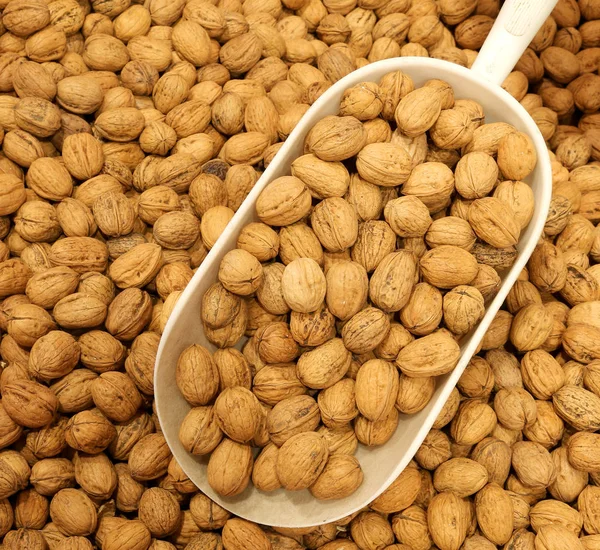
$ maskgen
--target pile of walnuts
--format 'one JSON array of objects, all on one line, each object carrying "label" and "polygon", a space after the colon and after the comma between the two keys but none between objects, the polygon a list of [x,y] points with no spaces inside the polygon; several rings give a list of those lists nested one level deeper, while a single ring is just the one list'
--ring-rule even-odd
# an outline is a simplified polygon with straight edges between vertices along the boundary
[{"label": "pile of walnuts", "polygon": [[[536,165],[536,153],[530,138],[505,122],[486,123],[482,106],[472,99],[455,99],[452,87],[436,78],[417,88],[409,75],[397,70],[382,77],[379,83],[367,82],[348,88],[342,96],[339,116],[328,116],[317,122],[305,137],[304,154],[291,162],[291,175],[276,178],[265,187],[254,206],[259,220],[241,229],[236,248],[225,253],[218,270],[218,281],[204,293],[201,314],[205,338],[220,350],[212,356],[202,345],[192,345],[179,356],[175,378],[181,393],[192,407],[181,425],[180,440],[187,451],[198,456],[212,453],[208,462],[208,484],[222,496],[241,494],[251,480],[262,491],[308,489],[317,499],[329,500],[350,496],[364,481],[361,466],[353,456],[359,442],[368,446],[384,445],[396,431],[400,413],[413,414],[423,409],[435,393],[436,377],[451,372],[459,362],[461,337],[471,331],[485,314],[485,304],[500,288],[498,269],[509,268],[517,255],[515,245],[534,212],[534,193],[525,181]],[[535,309],[514,321],[515,344],[520,351],[532,350],[545,340],[549,321],[539,330]],[[245,333],[249,337],[241,353],[234,347]],[[262,448],[255,462],[251,446]]]},{"label": "pile of walnuts", "polygon": [[[171,456],[153,411],[153,366],[160,335],[179,295],[255,182],[306,110],[331,84],[358,67],[393,56],[431,56],[470,67],[498,13],[500,0],[153,0],[141,4],[123,0],[0,0],[0,356],[0,534],[4,550],[174,550],[269,550],[429,550],[493,550],[597,550],[600,533],[600,179],[600,1],[561,0],[503,85],[530,113],[548,142],[553,166],[553,199],[543,238],[434,427],[408,469],[367,509],[334,524],[303,530],[270,529],[233,517],[197,490]],[[523,319],[536,324],[536,344],[523,349],[517,328]],[[352,354],[357,368],[372,357]],[[355,204],[370,206],[356,194]]]}]

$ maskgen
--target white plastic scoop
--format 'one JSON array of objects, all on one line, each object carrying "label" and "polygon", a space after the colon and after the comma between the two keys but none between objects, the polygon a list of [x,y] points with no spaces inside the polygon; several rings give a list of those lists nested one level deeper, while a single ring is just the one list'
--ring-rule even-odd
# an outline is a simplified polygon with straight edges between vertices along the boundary
[{"label": "white plastic scoop", "polygon": [[[395,480],[416,453],[508,293],[531,254],[542,232],[550,202],[552,181],[550,161],[544,140],[537,127],[523,107],[500,86],[555,5],[556,0],[507,0],[488,38],[471,70],[442,60],[406,57],[385,60],[368,65],[344,77],[323,94],[306,113],[254,187],[200,267],[180,298],[164,331],[158,353],[155,372],[155,395],[158,414],[165,437],[174,455],[186,474],[209,497],[236,515],[261,524],[284,527],[305,527],[335,521],[366,506]],[[386,73],[400,70],[411,76],[417,87],[432,78],[445,80],[453,87],[456,98],[473,98],[483,106],[487,122],[502,121],[509,123],[532,138],[538,157],[536,169],[527,180],[535,195],[534,217],[521,236],[517,259],[510,271],[504,274],[502,285],[476,330],[462,345],[462,356],[454,371],[438,379],[435,394],[427,406],[416,415],[401,416],[396,433],[389,442],[380,447],[368,448],[360,444],[356,453],[364,472],[364,481],[361,487],[348,498],[331,501],[317,501],[308,491],[292,492],[281,490],[264,494],[250,485],[239,497],[224,498],[215,493],[208,484],[206,474],[207,457],[195,457],[185,451],[178,439],[179,427],[190,408],[175,384],[175,370],[178,357],[187,346],[196,343],[215,349],[205,338],[200,317],[201,299],[206,289],[217,280],[218,267],[223,256],[235,247],[238,234],[245,225],[258,219],[255,212],[255,202],[265,186],[275,178],[289,174],[291,161],[303,154],[304,137],[314,124],[325,116],[337,114],[341,97],[345,89],[364,81],[378,82]]]}]

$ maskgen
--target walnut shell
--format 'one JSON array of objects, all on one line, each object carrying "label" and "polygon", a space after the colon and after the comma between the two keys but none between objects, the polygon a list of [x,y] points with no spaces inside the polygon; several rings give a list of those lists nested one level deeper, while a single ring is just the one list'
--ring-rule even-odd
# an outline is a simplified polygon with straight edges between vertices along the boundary
[{"label": "walnut shell", "polygon": [[101,546],[107,550],[116,550],[120,547],[125,546],[137,550],[145,547],[149,547],[151,540],[151,536],[150,532],[143,522],[138,520],[127,520],[117,528],[110,530],[106,535]]},{"label": "walnut shell", "polygon": [[363,147],[357,156],[356,164],[359,175],[368,182],[385,187],[392,187],[406,183],[410,174],[411,164],[411,160],[408,154],[404,148],[392,143],[372,143]]},{"label": "walnut shell", "polygon": [[[451,428],[451,435],[457,443],[464,444],[474,444],[479,442],[492,432],[497,422],[496,416],[492,408],[487,404],[478,402],[477,400],[467,400],[461,406],[457,414],[452,421]],[[474,423],[474,418],[479,419]]]},{"label": "walnut shell", "polygon": [[356,406],[355,391],[355,383],[352,379],[344,378],[332,386],[319,393],[318,398],[318,403],[323,423],[329,428],[334,429],[346,426],[358,415],[358,410]]},{"label": "walnut shell", "polygon": [[505,544],[511,538],[513,527],[513,504],[508,494],[498,485],[494,483],[490,483],[483,488],[477,495],[475,501],[475,511],[479,525],[486,538],[490,540],[495,544]]},{"label": "walnut shell", "polygon": [[219,385],[219,377],[217,369],[208,351],[200,345],[193,345],[186,349],[180,356],[177,366],[177,384],[180,390],[188,402],[194,406],[206,405],[214,398],[218,391]]},{"label": "walnut shell", "polygon": [[256,459],[252,473],[252,481],[256,488],[262,491],[272,491],[282,487],[277,474],[276,469],[277,459],[279,452],[279,448],[270,442],[261,452]]},{"label": "walnut shell", "polygon": [[482,198],[489,194],[497,183],[498,175],[498,167],[492,156],[485,153],[476,151],[464,155],[458,162],[455,169],[455,184],[457,192],[465,199],[473,199]]},{"label": "walnut shell", "polygon": [[404,510],[413,504],[421,488],[422,483],[419,471],[415,468],[407,467],[392,483],[383,493],[372,502],[371,507],[374,510],[381,513],[393,513],[399,511]]},{"label": "walnut shell", "polygon": [[142,398],[133,381],[125,374],[118,372],[104,372],[91,384],[91,392],[95,404],[100,410],[104,414],[111,420],[119,422],[124,422],[132,418],[142,403]]},{"label": "walnut shell", "polygon": [[153,537],[165,537],[175,532],[180,524],[180,507],[179,503],[176,499],[169,491],[158,487],[154,487],[145,491],[140,498],[138,516]]},{"label": "walnut shell", "polygon": [[232,518],[227,520],[223,528],[222,537],[223,546],[233,550],[242,550],[250,545],[257,550],[267,550],[272,547],[267,535],[258,525],[238,518]]},{"label": "walnut shell", "polygon": [[556,392],[552,397],[554,406],[558,415],[578,430],[595,431],[600,423],[600,417],[595,408],[600,401],[600,397],[578,386],[572,385],[565,385]]},{"label": "walnut shell", "polygon": [[366,270],[360,263],[348,261],[340,261],[332,265],[326,273],[326,302],[329,309],[337,318],[343,321],[347,320],[360,311],[364,306],[366,301],[368,289],[368,279]]},{"label": "walnut shell", "polygon": [[338,338],[334,338],[314,349],[302,354],[298,360],[296,369],[298,378],[302,383],[310,388],[317,389],[323,389],[332,386],[344,377],[350,366],[351,358],[351,354],[345,347],[342,340]]},{"label": "walnut shell", "polygon": [[253,466],[253,460],[251,446],[240,444],[225,438],[217,447],[210,456],[207,471],[208,482],[215,491],[224,496],[233,496],[239,494],[244,491],[249,482]]},{"label": "walnut shell", "polygon": [[441,112],[442,106],[441,96],[433,89],[429,87],[423,87],[412,91],[405,95],[399,102],[395,112],[395,119],[402,132],[410,137],[412,137],[422,134],[431,128],[438,118]]},{"label": "walnut shell", "polygon": [[91,534],[95,531],[97,524],[97,514],[95,506],[88,496],[81,490],[69,488],[64,488],[54,495],[50,504],[50,516],[61,532],[69,536],[86,536]]},{"label": "walnut shell", "polygon": [[485,311],[484,299],[479,290],[472,286],[464,285],[459,285],[451,290],[444,296],[443,303],[444,322],[449,330],[455,334],[465,334],[475,327],[484,315]]},{"label": "walnut shell", "polygon": [[512,465],[517,475],[521,481],[531,487],[538,488],[543,488],[547,487],[554,482],[556,475],[554,464],[548,451],[538,444],[530,441],[516,442],[513,448]]},{"label": "walnut shell", "polygon": [[301,180],[293,176],[284,176],[274,180],[268,184],[257,200],[256,205],[256,211],[259,218],[265,223],[270,225],[283,226],[289,225],[298,221],[308,214],[311,208],[311,196],[308,189]]},{"label": "walnut shell", "polygon": [[101,452],[115,439],[117,433],[115,428],[106,417],[96,409],[88,411],[83,411],[76,414],[70,419],[66,427],[65,436],[65,440],[70,447],[79,451],[94,454]]},{"label": "walnut shell", "polygon": [[299,157],[292,162],[291,169],[292,175],[302,180],[314,198],[323,199],[331,197],[342,197],[347,191],[350,181],[350,176],[345,166],[340,162],[328,162],[320,159],[316,156],[312,154],[308,154]]},{"label": "walnut shell", "polygon": [[357,408],[364,417],[373,422],[381,420],[389,415],[395,404],[398,392],[399,382],[398,372],[391,363],[377,359],[367,361],[362,365],[357,373],[355,391]]},{"label": "walnut shell", "polygon": [[0,453],[0,462],[2,474],[0,478],[0,493],[3,499],[7,498],[12,495],[25,488],[29,481],[31,471],[27,462],[21,453],[13,450],[5,450]]},{"label": "walnut shell", "polygon": [[388,317],[384,312],[377,308],[371,307],[366,307],[349,319],[342,329],[342,339],[347,349],[354,353],[366,353],[373,350],[381,343],[388,333],[390,326],[390,322]]},{"label": "walnut shell", "polygon": [[506,180],[522,180],[532,172],[537,162],[537,155],[531,138],[522,132],[513,132],[503,137],[498,143],[498,166]]},{"label": "walnut shell", "polygon": [[80,351],[80,346],[70,334],[60,331],[52,331],[37,340],[31,350],[29,360],[29,369],[31,373],[39,379],[46,380],[50,380],[64,376],[73,370],[79,361]]},{"label": "walnut shell", "polygon": [[253,439],[259,427],[259,423],[261,418],[261,412],[260,405],[256,397],[248,389],[241,387],[225,388],[217,398],[215,402],[214,409],[215,420],[223,432],[234,441],[241,443],[246,443]]},{"label": "walnut shell", "polygon": [[366,132],[361,122],[353,116],[327,116],[315,124],[308,134],[305,140],[305,150],[316,155],[320,159],[326,161],[342,161],[355,155],[364,147],[366,140]]},{"label": "walnut shell", "polygon": [[131,450],[128,461],[132,477],[139,481],[145,481],[159,478],[166,473],[171,457],[171,453],[167,444],[162,434],[155,433],[147,435],[143,437],[135,444]]},{"label": "walnut shell", "polygon": [[369,296],[374,305],[386,312],[393,312],[400,311],[408,301],[413,288],[416,274],[416,264],[414,255],[410,252],[402,250],[390,254],[383,258],[373,273],[369,283]]},{"label": "walnut shell", "polygon": [[362,483],[363,479],[363,473],[357,459],[349,455],[335,455],[330,457],[325,468],[321,474],[310,488],[311,495],[320,500],[330,500],[343,498],[350,495],[358,489]]},{"label": "walnut shell", "polygon": [[320,420],[320,415],[318,406],[316,402],[312,397],[305,395],[300,395],[287,398],[279,402],[268,412],[267,419],[267,428],[271,439],[276,445],[280,446],[291,437],[296,434],[308,431],[313,431],[317,426]]},{"label": "walnut shell", "polygon": [[17,423],[24,426],[32,428],[41,428],[51,422],[58,408],[58,400],[55,394],[51,389],[36,382],[27,380],[16,380],[11,383],[4,385],[2,389],[3,396],[2,403],[5,410],[10,417]]},{"label": "walnut shell", "polygon": [[514,213],[509,205],[494,197],[487,197],[473,201],[469,209],[468,218],[472,228],[479,238],[493,246],[499,248],[504,248],[517,244],[520,233],[520,227],[515,218]]},{"label": "walnut shell", "polygon": [[329,455],[328,447],[322,436],[314,432],[304,432],[291,437],[281,446],[277,455],[276,470],[278,479],[283,487],[288,490],[299,490],[308,488],[313,484],[326,466]]},{"label": "walnut shell", "polygon": [[307,313],[317,310],[323,302],[326,294],[326,281],[325,276],[316,261],[309,258],[298,258],[287,265],[285,269],[281,280],[283,296],[286,302],[291,309],[302,313]]},{"label": "walnut shell", "polygon": [[322,200],[313,210],[311,216],[311,222],[313,230],[324,248],[330,252],[339,252],[345,250],[353,245],[357,239],[358,231],[358,221],[354,210],[350,204],[344,199],[337,197],[333,197]]},{"label": "walnut shell", "polygon": [[441,330],[415,340],[400,350],[396,362],[397,366],[405,375],[414,377],[437,376],[451,371],[457,364],[460,354],[460,347],[454,338],[446,331]]}]

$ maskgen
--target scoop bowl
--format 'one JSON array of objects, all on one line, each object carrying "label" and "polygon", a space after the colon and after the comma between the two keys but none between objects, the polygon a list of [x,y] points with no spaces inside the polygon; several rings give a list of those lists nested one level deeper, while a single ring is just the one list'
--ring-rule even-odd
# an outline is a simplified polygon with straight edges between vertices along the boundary
[{"label": "scoop bowl", "polygon": [[[524,108],[499,86],[481,79],[476,73],[460,66],[436,59],[407,57],[384,60],[366,66],[353,72],[336,83],[317,100],[301,120],[256,184],[198,270],[178,301],[164,330],[157,357],[155,376],[155,396],[158,415],[167,443],[185,473],[210,498],[236,515],[260,524],[298,528],[332,522],[363,508],[386,489],[411,461],[471,358],[475,354],[486,331],[534,249],[542,232],[550,203],[552,178],[550,160],[544,140],[537,127]],[[461,344],[461,356],[457,367],[450,373],[437,379],[437,386],[432,399],[422,411],[411,416],[401,415],[395,435],[384,446],[369,448],[359,444],[356,455],[364,471],[364,482],[356,492],[345,499],[330,501],[318,501],[307,491],[291,492],[281,489],[271,493],[263,493],[250,485],[242,494],[231,498],[224,498],[214,492],[207,482],[206,469],[209,458],[192,456],[182,446],[178,437],[179,428],[190,407],[176,387],[175,370],[178,357],[187,346],[197,343],[215,350],[205,337],[200,317],[201,299],[207,288],[216,281],[219,264],[224,255],[235,247],[238,234],[245,225],[258,220],[255,210],[256,200],[267,184],[277,177],[289,175],[291,162],[303,154],[304,138],[312,126],[325,116],[337,114],[343,91],[356,84],[364,81],[378,82],[386,73],[400,70],[411,76],[417,87],[433,77],[445,80],[453,87],[456,97],[474,99],[483,106],[487,122],[503,121],[511,124],[532,138],[538,158],[535,170],[526,180],[534,191],[535,207],[533,218],[522,234],[518,247],[518,256],[512,268],[501,275],[502,284],[498,293],[487,306],[485,315],[477,327]]]}]

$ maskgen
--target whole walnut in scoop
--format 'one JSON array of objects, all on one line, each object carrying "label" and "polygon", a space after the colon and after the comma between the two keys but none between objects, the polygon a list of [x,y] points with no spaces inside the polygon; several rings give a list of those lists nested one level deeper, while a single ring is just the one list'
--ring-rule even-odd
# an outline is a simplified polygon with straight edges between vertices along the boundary
[{"label": "whole walnut in scoop", "polygon": [[253,439],[259,427],[262,416],[262,412],[258,401],[254,394],[245,388],[241,387],[233,387],[231,388],[226,388],[220,393],[215,402],[214,409],[214,415],[217,423],[221,429],[229,438],[240,443],[246,443]]},{"label": "whole walnut in scoop", "polygon": [[298,221],[308,214],[311,208],[311,196],[307,187],[303,184],[301,180],[293,176],[284,176],[273,181],[268,185],[258,199],[256,205],[257,213],[261,221],[270,225],[283,226],[291,224]]},{"label": "whole walnut in scoop", "polygon": [[313,484],[326,466],[329,454],[326,442],[320,434],[313,432],[305,432],[296,435],[287,440],[280,448],[277,457],[276,468],[277,476],[284,488],[288,490],[299,490],[308,488]]},{"label": "whole walnut in scoop", "polygon": [[536,164],[537,158],[534,145],[530,137],[521,132],[514,132],[503,137],[498,144],[498,167],[507,180],[523,180],[532,172]]},{"label": "whole walnut in scoop", "polygon": [[342,97],[340,105],[340,114],[344,116],[348,115],[353,116],[362,121],[375,119],[381,112],[383,107],[383,102],[381,98],[381,93],[378,85],[371,82],[367,82],[351,87],[345,91]]},{"label": "whole walnut in scoop", "polygon": [[323,302],[326,292],[326,283],[325,276],[316,261],[309,258],[298,258],[286,266],[281,280],[283,296],[289,307],[294,311],[304,313],[308,313],[317,309]]},{"label": "whole walnut in scoop", "polygon": [[356,155],[364,147],[366,140],[366,132],[362,123],[356,118],[352,116],[327,116],[319,121],[309,132],[305,141],[305,150],[314,154],[319,158],[326,161],[341,161]]}]

